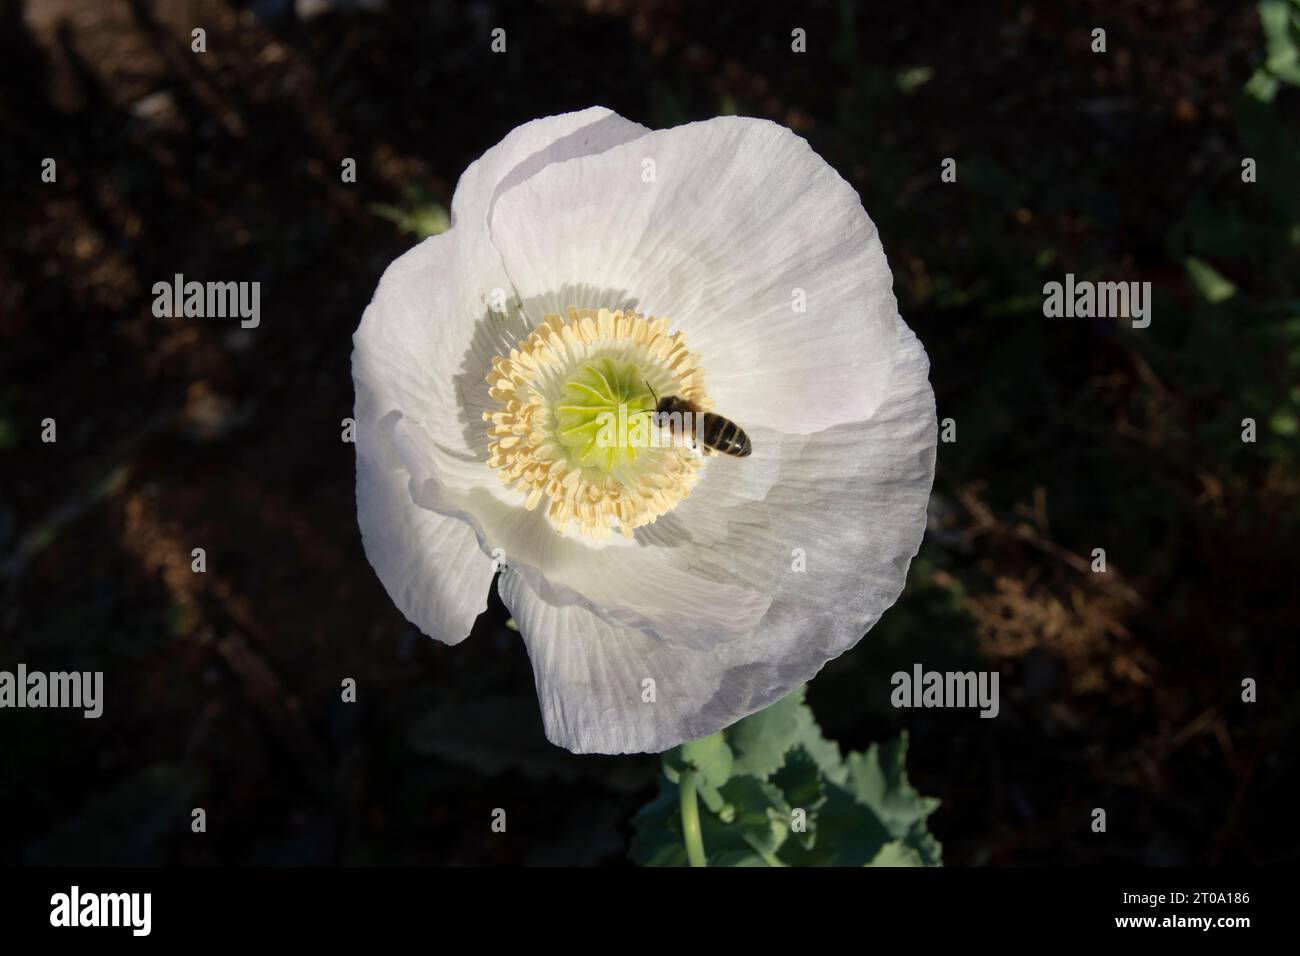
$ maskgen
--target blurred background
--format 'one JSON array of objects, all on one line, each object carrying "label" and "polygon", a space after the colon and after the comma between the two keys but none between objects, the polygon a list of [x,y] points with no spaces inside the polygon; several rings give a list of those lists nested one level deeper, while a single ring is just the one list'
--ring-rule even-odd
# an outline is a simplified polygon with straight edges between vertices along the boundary
[{"label": "blurred background", "polygon": [[[0,0],[0,669],[104,670],[105,712],[0,711],[0,863],[625,863],[632,815],[656,790],[657,756],[575,757],[544,742],[527,656],[496,595],[469,640],[453,649],[424,638],[395,610],[363,556],[354,509],[354,449],[339,438],[351,408],[350,337],[385,265],[422,236],[442,229],[458,174],[519,122],[598,103],[655,128],[732,112],[770,118],[795,129],[857,189],[881,232],[903,314],[929,350],[940,417],[956,419],[957,442],[940,446],[930,528],[902,599],[859,647],[828,666],[808,692],[826,734],[855,749],[909,729],[912,782],[944,803],[930,821],[949,865],[1288,863],[1300,858],[1300,825],[1280,804],[1297,786],[1300,341],[1300,4],[1187,0],[742,4],[594,0],[522,4],[387,0]],[[1002,713],[892,710],[888,674],[922,661],[928,669],[998,668]],[[1041,286],[1065,276],[1153,283],[1154,322],[1142,332],[1110,320],[1044,319]],[[190,279],[261,281],[261,327],[242,331],[237,320],[154,318],[151,285],[180,272]],[[489,835],[489,814],[509,807],[509,837]],[[190,833],[190,808],[207,809],[208,834]],[[1109,573],[1089,573],[1092,548],[1106,548]],[[940,160],[958,159],[958,183],[940,183]],[[1108,833],[1091,833],[1091,808],[1107,808]],[[358,703],[340,703],[342,678],[358,680]],[[191,574],[191,548],[207,549],[207,574]],[[1244,677],[1259,681],[1259,703],[1241,702]],[[1258,161],[1258,183],[1241,182],[1242,157]],[[808,53],[790,53],[793,28],[806,29]],[[357,159],[357,183],[340,182],[343,158]],[[42,158],[57,159],[57,183],[41,182]],[[1107,53],[1090,51],[1092,28],[1107,30]],[[507,54],[490,52],[493,28],[506,29]],[[41,443],[43,418],[56,419],[58,443]],[[191,53],[193,28],[206,29],[207,53]],[[1242,419],[1257,421],[1257,441],[1242,443]]]}]

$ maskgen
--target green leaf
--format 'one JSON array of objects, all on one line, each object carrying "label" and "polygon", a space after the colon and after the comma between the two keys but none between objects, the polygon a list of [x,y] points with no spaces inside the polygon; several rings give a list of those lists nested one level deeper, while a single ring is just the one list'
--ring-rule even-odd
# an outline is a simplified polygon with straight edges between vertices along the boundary
[{"label": "green leaf", "polygon": [[1265,69],[1274,76],[1288,83],[1300,85],[1300,6],[1287,0],[1262,0],[1258,7],[1261,24],[1265,36],[1267,55]]},{"label": "green leaf", "polygon": [[919,867],[927,865],[915,849],[900,841],[894,841],[883,846],[878,854],[866,865],[873,867]]},{"label": "green leaf", "polygon": [[702,839],[711,865],[715,865],[715,858],[727,852],[743,852],[776,853],[789,835],[789,808],[779,790],[771,784],[751,776],[734,777],[722,790],[723,797],[735,810],[734,819],[726,823],[713,813],[701,813]]},{"label": "green leaf", "polygon": [[438,201],[430,189],[417,182],[404,187],[399,204],[372,204],[368,207],[374,213],[392,222],[402,231],[422,239],[445,232],[451,225],[450,215],[446,207]]},{"label": "green leaf", "polygon": [[796,746],[802,746],[822,770],[833,779],[842,779],[845,773],[838,745],[824,738],[811,711],[804,702],[805,688],[801,687],[767,708],[741,720],[725,732],[736,755],[734,772],[767,778],[783,765],[786,753]]},{"label": "green leaf", "polygon": [[921,862],[915,865],[932,866],[942,866],[942,846],[939,842],[925,827],[924,823],[919,823],[914,825],[904,843],[911,849],[915,851]]},{"label": "green leaf", "polygon": [[1231,298],[1237,293],[1237,287],[1208,263],[1198,258],[1189,256],[1185,262],[1189,276],[1202,298],[1210,304],[1216,304]]},{"label": "green leaf", "polygon": [[[677,779],[688,766],[696,769],[703,806],[700,813],[702,838],[709,866],[931,866],[940,864],[941,848],[926,828],[926,819],[938,807],[938,800],[921,796],[909,783],[905,769],[907,736],[842,757],[838,746],[824,737],[803,697],[803,688],[725,731],[664,753],[660,792],[633,820],[632,860],[644,866],[682,866],[688,863],[682,837]],[[793,830],[796,810],[802,811],[803,830]]]},{"label": "green leaf", "polygon": [[1295,0],[1260,0],[1258,11],[1265,40],[1266,60],[1245,86],[1246,94],[1261,102],[1269,102],[1275,97],[1279,82],[1300,86],[1300,3]]},{"label": "green leaf", "polygon": [[785,763],[772,778],[772,782],[782,793],[792,812],[801,810],[805,813],[804,832],[792,832],[792,836],[809,850],[815,845],[817,828],[817,812],[826,799],[826,793],[819,767],[802,745],[798,745],[786,755]]},{"label": "green leaf", "polygon": [[834,784],[826,786],[826,797],[817,813],[815,839],[809,848],[799,841],[790,841],[783,849],[782,858],[792,866],[866,866],[891,839],[891,835],[878,818],[856,801],[852,793]]},{"label": "green leaf", "polygon": [[895,80],[899,91],[906,95],[910,95],[933,78],[933,69],[927,66],[919,66],[902,70],[896,74]]},{"label": "green leaf", "polygon": [[908,781],[905,766],[908,738],[905,732],[899,738],[883,745],[874,744],[864,753],[853,753],[848,760],[851,789],[857,802],[869,809],[892,837],[903,842],[917,853],[925,865],[938,865],[941,855],[941,846],[926,830],[926,820],[939,806],[939,800],[921,796]]},{"label": "green leaf", "polygon": [[901,838],[907,835],[913,825],[926,819],[939,805],[938,799],[922,797],[909,783],[904,766],[908,741],[905,732],[899,738],[884,745],[872,744],[865,753],[852,753],[848,760],[850,789],[857,801],[872,810],[893,836]]},{"label": "green leaf", "polygon": [[803,705],[803,687],[763,710],[741,720],[726,731],[735,755],[734,770],[737,774],[749,774],[765,778],[778,769],[783,762],[785,753],[794,745],[798,732],[798,712]]}]

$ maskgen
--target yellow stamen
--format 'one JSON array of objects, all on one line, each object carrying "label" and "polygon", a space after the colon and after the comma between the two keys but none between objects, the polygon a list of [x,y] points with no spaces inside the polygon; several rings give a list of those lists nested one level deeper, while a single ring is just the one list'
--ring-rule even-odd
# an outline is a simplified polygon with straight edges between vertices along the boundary
[{"label": "yellow stamen", "polygon": [[607,539],[615,528],[630,538],[634,529],[657,520],[687,496],[698,479],[701,462],[697,454],[675,442],[644,441],[654,403],[651,395],[683,397],[703,411],[713,406],[702,386],[702,374],[680,331],[669,336],[667,318],[645,318],[633,312],[569,308],[567,320],[552,313],[506,356],[494,356],[486,380],[499,408],[483,413],[489,436],[488,461],[506,484],[525,493],[525,507],[532,510],[548,497],[545,515],[561,534],[574,522],[582,535]]}]

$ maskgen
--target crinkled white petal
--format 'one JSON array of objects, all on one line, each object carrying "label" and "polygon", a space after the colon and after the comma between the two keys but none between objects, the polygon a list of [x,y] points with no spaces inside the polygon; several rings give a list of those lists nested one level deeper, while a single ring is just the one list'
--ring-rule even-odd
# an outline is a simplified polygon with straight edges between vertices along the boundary
[{"label": "crinkled white petal", "polygon": [[[933,478],[937,429],[926,355],[915,335],[898,319],[896,361],[891,388],[873,418],[804,437],[765,432],[755,437],[755,458],[765,446],[767,461],[757,472],[745,472],[751,461],[719,461],[684,504],[651,527],[653,546],[669,552],[684,570],[705,575],[728,574],[736,584],[768,589],[772,604],[750,633],[705,647],[675,646],[631,629],[619,628],[584,607],[552,605],[517,575],[502,578],[502,596],[520,625],[533,663],[546,731],[552,742],[578,752],[657,751],[714,732],[770,704],[815,675],[827,661],[853,646],[899,596],[924,531],[925,509]],[[656,702],[647,704],[642,697],[645,679],[654,680]],[[803,551],[803,571],[798,570],[796,549]]]},{"label": "crinkled white petal", "polygon": [[701,707],[718,696],[721,673],[713,668],[691,666],[702,652],[673,647],[637,629],[615,626],[581,606],[552,604],[541,596],[513,569],[499,578],[499,593],[519,626],[531,660],[547,738],[576,753],[662,752],[690,738],[707,735],[713,729]]},{"label": "crinkled white petal", "polygon": [[645,133],[644,128],[599,108],[534,121],[516,129],[465,172],[453,197],[453,228],[418,245],[388,266],[354,336],[353,373],[356,390],[358,517],[366,553],[393,601],[411,621],[435,638],[452,643],[465,637],[485,605],[493,570],[492,559],[470,525],[417,504],[411,493],[411,482],[392,439],[397,420],[417,421],[429,446],[424,453],[455,462],[459,477],[498,499],[505,491],[484,460],[482,410],[489,405],[484,378],[492,356],[529,330],[519,316],[492,314],[496,289],[513,298],[513,291],[488,234],[486,219],[496,192],[552,163],[608,147]]},{"label": "crinkled white petal", "polygon": [[420,422],[439,445],[468,454],[486,445],[480,412],[491,405],[484,378],[493,356],[507,349],[530,330],[517,313],[493,310],[500,299],[511,300],[515,293],[490,238],[486,220],[497,190],[550,164],[613,146],[644,134],[647,130],[604,109],[592,109],[534,121],[517,128],[464,172],[453,199],[451,229],[424,241],[389,265],[354,337],[353,375],[374,390],[376,419],[395,408]]},{"label": "crinkled white petal", "polygon": [[726,573],[736,584],[767,588],[773,603],[748,647],[743,640],[730,652],[732,661],[806,657],[821,663],[855,644],[902,592],[910,562],[921,542],[934,471],[937,424],[925,350],[900,318],[896,320],[898,347],[889,391],[873,418],[806,436],[759,434],[754,437],[756,456],[760,443],[771,446],[776,468],[760,502],[751,495],[768,477],[750,478],[737,469],[711,469],[694,492],[670,517],[674,520],[660,529],[662,545],[677,550],[686,566],[706,574]]},{"label": "crinkled white petal", "polygon": [[414,506],[409,486],[409,478],[399,464],[386,464],[378,457],[359,458],[357,478],[358,515],[366,554],[393,602],[405,616],[427,634],[447,644],[455,644],[467,637],[477,616],[484,610],[494,570],[490,561],[482,559],[472,527],[465,522]]},{"label": "crinkled white petal", "polygon": [[897,310],[888,266],[876,231],[853,188],[791,131],[765,120],[723,117],[652,133],[603,152],[552,165],[498,195],[491,219],[492,239],[519,294],[539,312],[563,308],[561,288],[591,289],[595,300],[576,305],[633,305],[644,314],[664,315],[685,332],[706,373],[706,385],[718,411],[740,422],[800,435],[870,416],[888,390]]},{"label": "crinkled white petal", "polygon": [[703,646],[750,633],[766,611],[771,600],[763,588],[742,586],[719,575],[704,575],[677,565],[670,551],[647,548],[617,537],[599,549],[581,538],[558,535],[540,510],[527,511],[523,506],[523,495],[514,491],[499,499],[475,480],[474,464],[440,452],[414,421],[386,421],[378,433],[391,432],[391,441],[411,482],[410,494],[420,507],[463,520],[476,534],[484,552],[495,554],[552,604],[585,606],[614,626],[634,627],[670,643]]}]

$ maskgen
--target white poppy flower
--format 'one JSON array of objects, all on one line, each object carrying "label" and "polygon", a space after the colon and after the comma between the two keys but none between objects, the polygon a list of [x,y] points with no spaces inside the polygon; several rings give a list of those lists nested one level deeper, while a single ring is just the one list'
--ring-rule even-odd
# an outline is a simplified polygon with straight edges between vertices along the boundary
[{"label": "white poppy flower", "polygon": [[[657,752],[712,733],[784,696],[858,641],[898,596],[922,536],[935,458],[936,419],[925,351],[900,318],[881,242],[855,191],[800,138],[773,122],[729,116],[655,132],[597,107],[524,124],[468,168],[454,193],[451,230],[420,243],[388,267],[354,337],[359,522],[367,555],[396,606],[426,634],[452,645],[464,639],[485,606],[499,557],[504,567],[498,586],[528,648],[548,738],[573,752]],[[654,407],[654,397],[682,396],[737,422],[752,439],[752,456],[706,455],[683,446],[603,448],[589,440],[593,418],[624,403],[632,414]]]}]

